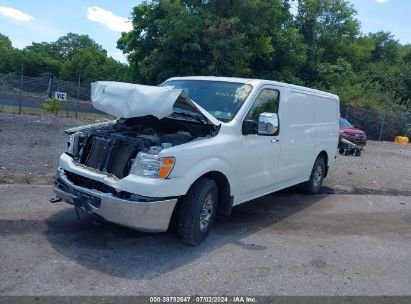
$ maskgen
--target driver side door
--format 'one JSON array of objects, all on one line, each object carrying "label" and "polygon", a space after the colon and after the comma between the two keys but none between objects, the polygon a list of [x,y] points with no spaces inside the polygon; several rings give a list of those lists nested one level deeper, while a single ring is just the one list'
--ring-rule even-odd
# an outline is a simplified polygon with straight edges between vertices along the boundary
[{"label": "driver side door", "polygon": [[258,125],[258,121],[260,114],[265,112],[274,113],[278,113],[280,94],[280,89],[272,86],[264,86],[261,89],[243,121],[242,140],[242,150],[239,154],[240,158],[237,162],[237,171],[239,182],[239,194],[238,201],[244,201],[272,192],[278,179],[277,172],[277,168],[280,150],[280,144],[278,138],[278,132],[274,135],[260,135],[257,133]]}]

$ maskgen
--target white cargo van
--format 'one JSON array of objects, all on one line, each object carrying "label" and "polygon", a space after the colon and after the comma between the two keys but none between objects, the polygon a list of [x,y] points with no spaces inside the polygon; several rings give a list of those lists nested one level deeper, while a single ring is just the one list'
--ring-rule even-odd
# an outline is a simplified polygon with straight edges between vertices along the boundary
[{"label": "white cargo van", "polygon": [[55,189],[57,197],[53,201],[63,200],[82,210],[112,222],[142,231],[159,232],[168,230],[171,222],[175,223],[180,238],[188,244],[199,244],[207,236],[216,216],[228,218],[233,206],[281,189],[299,184],[303,192],[315,194],[320,190],[323,179],[335,162],[338,141],[339,99],[335,95],[303,87],[272,81],[249,79],[217,77],[179,77],[169,79],[157,87],[111,82],[97,82],[92,84],[92,100],[95,108],[117,117],[117,120],[66,130],[69,136],[68,147],[60,158]]}]

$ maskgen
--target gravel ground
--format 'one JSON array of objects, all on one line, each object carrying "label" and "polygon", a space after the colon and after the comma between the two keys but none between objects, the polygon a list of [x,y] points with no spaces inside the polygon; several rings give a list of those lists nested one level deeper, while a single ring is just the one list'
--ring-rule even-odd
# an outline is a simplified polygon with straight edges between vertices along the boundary
[{"label": "gravel ground", "polygon": [[337,155],[336,167],[325,180],[325,185],[331,188],[336,193],[390,194],[393,195],[411,195],[411,179],[410,175],[411,155],[411,145],[404,146],[391,142],[386,142],[368,141],[361,157]]},{"label": "gravel ground", "polygon": [[184,246],[173,233],[149,234],[137,232],[107,223],[95,225],[86,219],[77,220],[72,207],[62,203],[51,205],[47,200],[52,196],[51,185],[59,154],[64,150],[66,137],[61,133],[65,128],[80,125],[86,122],[60,118],[17,115],[0,113],[0,168],[0,196],[0,295],[194,295],[411,295],[411,195],[410,191],[411,147],[385,142],[368,142],[362,157],[337,156],[337,166],[326,180],[323,193],[313,196],[297,194],[293,189],[269,195],[234,208],[231,220],[224,222],[218,222],[205,242],[197,247]]},{"label": "gravel ground", "polygon": [[52,194],[49,186],[0,184],[0,236],[0,256],[2,263],[0,274],[0,295],[214,295],[411,295],[410,283],[411,273],[411,197],[390,196],[325,194],[310,196],[286,192],[269,195],[234,208],[231,219],[226,222],[217,222],[207,240],[199,246],[193,247],[182,244],[173,233],[149,234],[141,233],[106,223],[97,226],[86,220],[77,221],[73,208],[63,204],[50,205],[47,200]]},{"label": "gravel ground", "polygon": [[92,122],[51,116],[21,115],[0,112],[0,183],[19,183],[50,184],[53,180],[55,171],[57,167],[59,155],[64,151],[67,140],[67,135],[63,134],[63,131],[68,128],[85,124]]}]

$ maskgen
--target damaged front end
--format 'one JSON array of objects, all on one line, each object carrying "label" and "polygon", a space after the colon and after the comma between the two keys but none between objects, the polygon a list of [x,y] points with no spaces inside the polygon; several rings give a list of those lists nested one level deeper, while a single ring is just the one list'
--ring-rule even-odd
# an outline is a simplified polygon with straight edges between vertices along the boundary
[{"label": "damaged front end", "polygon": [[[152,87],[106,82],[92,84],[92,99],[95,107],[109,114],[117,116],[117,120],[65,130],[69,137],[65,153],[75,166],[74,170],[58,168],[58,178],[55,183],[55,192],[58,197],[75,206],[77,211],[82,210],[90,214],[96,214],[109,221],[144,231],[166,231],[177,197],[147,197],[115,188],[115,181],[120,181],[131,174],[141,177],[160,179],[167,179],[172,171],[175,164],[174,157],[160,157],[162,151],[182,144],[215,136],[219,130],[219,123],[205,112],[180,91],[164,88]],[[92,171],[94,175],[86,174]]]},{"label": "damaged front end", "polygon": [[119,192],[101,183],[101,186],[92,187],[93,182],[96,186],[99,182],[89,179],[62,169],[58,169],[58,176],[54,186],[54,191],[59,198],[74,206],[78,217],[80,210],[99,219],[103,219],[127,227],[141,231],[150,232],[162,232],[167,230],[169,225],[170,219],[177,201],[176,197],[159,198],[151,197],[144,197],[124,192]]},{"label": "damaged front end", "polygon": [[[162,150],[193,141],[216,135],[217,128],[197,121],[189,117],[172,114],[171,116],[160,120],[154,117],[140,117],[124,119],[120,119],[113,124],[80,130],[69,134],[69,139],[65,153],[73,158],[73,162],[99,172],[111,175],[118,179],[124,178],[131,172],[143,176],[158,177],[159,172],[157,164],[160,160],[156,158]],[[150,163],[153,167],[153,172],[149,172]],[[145,161],[147,170],[141,168]]]},{"label": "damaged front end", "polygon": [[[183,91],[160,87],[155,87],[112,82],[98,82],[92,84],[92,99],[94,107],[119,118],[115,121],[68,130],[69,140],[66,152],[78,164],[113,176],[120,179],[128,175],[131,171],[139,175],[154,177],[159,177],[159,166],[163,165],[157,156],[164,149],[196,140],[216,135],[219,129],[219,122],[198,105],[187,97]],[[172,165],[172,160],[168,160],[168,165]],[[151,165],[153,173],[148,169]],[[164,178],[168,176],[160,176]]]}]

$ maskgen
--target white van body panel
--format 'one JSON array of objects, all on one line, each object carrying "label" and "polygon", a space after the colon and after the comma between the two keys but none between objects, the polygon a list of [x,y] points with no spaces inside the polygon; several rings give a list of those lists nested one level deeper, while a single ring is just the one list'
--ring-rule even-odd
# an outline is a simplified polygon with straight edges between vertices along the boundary
[{"label": "white van body panel", "polygon": [[[231,194],[234,199],[234,205],[295,185],[308,180],[316,157],[323,151],[327,154],[327,166],[332,167],[335,162],[338,140],[339,99],[336,95],[297,86],[271,81],[248,80],[233,78],[223,78],[217,77],[218,81],[244,82],[253,85],[253,90],[236,116],[231,122],[222,124],[219,134],[214,138],[206,140],[199,150],[190,148],[195,143],[190,143],[162,151],[164,157],[175,155],[178,160],[180,151],[185,160],[192,158],[194,163],[204,162],[208,159],[214,159],[213,163],[221,165],[225,172],[218,167],[208,168],[208,172],[213,171],[218,171],[226,175],[231,187]],[[242,121],[258,95],[265,87],[280,91],[279,110],[280,130],[278,136],[241,135]],[[206,173],[207,169],[197,171],[198,166],[194,166],[187,161],[182,171],[173,171],[171,177],[178,177],[189,174],[191,170],[199,177]],[[176,79],[211,79],[215,77],[171,78]]]},{"label": "white van body panel", "polygon": [[[167,179],[160,179],[138,176],[131,174],[120,180],[74,163],[70,157],[63,153],[60,159],[59,168],[82,175],[89,178],[106,184],[118,190],[149,197],[163,198],[184,196],[197,179],[206,174],[214,171],[222,173],[228,179],[233,205],[235,205],[308,180],[315,160],[320,153],[325,153],[328,168],[333,167],[336,158],[338,139],[339,99],[336,95],[293,85],[272,81],[249,79],[217,77],[182,77],[169,80],[187,79],[192,80],[208,80],[246,83],[251,85],[253,89],[235,117],[229,123],[221,122],[219,133],[214,137],[199,139],[162,150],[159,157],[174,157],[176,161],[173,170]],[[245,117],[259,93],[263,88],[270,88],[279,91],[279,132],[277,136],[242,135],[242,124]]]}]

